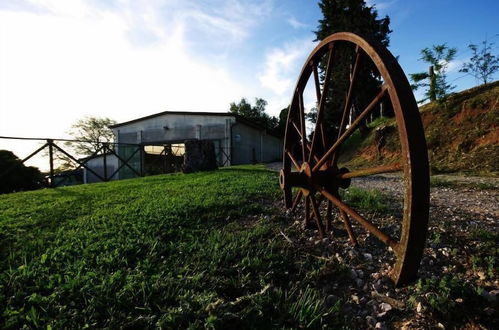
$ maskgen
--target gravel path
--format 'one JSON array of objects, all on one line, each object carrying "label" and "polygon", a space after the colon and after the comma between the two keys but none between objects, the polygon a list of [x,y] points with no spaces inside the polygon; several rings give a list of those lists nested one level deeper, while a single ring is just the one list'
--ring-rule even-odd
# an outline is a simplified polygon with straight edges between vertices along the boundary
[{"label": "gravel path", "polygon": [[[395,257],[371,235],[367,234],[358,224],[353,223],[359,243],[357,248],[352,247],[345,233],[341,234],[343,226],[335,212],[335,233],[322,240],[318,239],[317,229],[298,230],[300,235],[292,238],[300,246],[305,247],[327,260],[337,262],[350,268],[351,277],[344,283],[333,282],[332,287],[326,286],[323,290],[329,301],[334,301],[340,297],[345,301],[344,312],[353,318],[354,328],[402,329],[450,328],[483,329],[499,329],[499,274],[497,269],[499,220],[499,189],[495,178],[475,178],[439,176],[436,186],[431,187],[429,230],[423,258],[419,270],[419,275],[425,285],[412,285],[395,289],[388,276]],[[387,232],[399,230],[403,196],[403,182],[398,174],[374,176],[352,180],[352,185],[365,189],[381,191],[388,199],[391,211],[384,215],[364,210],[358,210],[364,216],[377,221]],[[286,213],[295,223],[295,227],[301,228],[304,208],[300,205],[295,214]],[[276,162],[268,167],[278,171],[281,165]],[[453,280],[442,284],[441,279]],[[325,202],[321,208],[325,213]]]},{"label": "gravel path", "polygon": [[[455,213],[453,212],[472,214],[481,219],[493,220],[494,217],[497,223],[499,216],[499,189],[483,189],[471,188],[466,186],[458,187],[432,187],[430,190],[430,204],[431,210],[442,210],[448,213]],[[375,189],[400,198],[403,194],[401,177],[393,175],[382,175],[369,177],[354,179],[352,184],[366,189]],[[480,183],[491,178],[480,178]]]}]

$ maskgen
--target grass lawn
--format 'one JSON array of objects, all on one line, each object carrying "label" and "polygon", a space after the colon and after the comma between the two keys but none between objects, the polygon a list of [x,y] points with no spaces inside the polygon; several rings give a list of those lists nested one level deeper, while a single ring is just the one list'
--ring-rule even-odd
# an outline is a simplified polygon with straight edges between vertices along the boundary
[{"label": "grass lawn", "polygon": [[289,225],[273,202],[282,197],[277,184],[277,174],[259,166],[230,167],[208,173],[164,175],[114,182],[0,195],[0,328],[52,328],[115,327],[136,328],[153,327],[176,328],[198,327],[218,328],[255,327],[259,328],[341,326],[348,322],[340,312],[342,299],[327,303],[319,288],[325,280],[345,276],[347,270],[338,264],[315,257],[289,244],[279,233],[279,229]]}]

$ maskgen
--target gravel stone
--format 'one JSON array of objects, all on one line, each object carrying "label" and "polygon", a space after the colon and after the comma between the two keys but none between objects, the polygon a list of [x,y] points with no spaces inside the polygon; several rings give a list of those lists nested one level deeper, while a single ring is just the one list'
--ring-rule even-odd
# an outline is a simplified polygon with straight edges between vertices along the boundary
[{"label": "gravel stone", "polygon": [[382,303],[380,306],[380,309],[385,312],[387,312],[391,310],[392,310],[392,306],[390,304],[386,303]]}]

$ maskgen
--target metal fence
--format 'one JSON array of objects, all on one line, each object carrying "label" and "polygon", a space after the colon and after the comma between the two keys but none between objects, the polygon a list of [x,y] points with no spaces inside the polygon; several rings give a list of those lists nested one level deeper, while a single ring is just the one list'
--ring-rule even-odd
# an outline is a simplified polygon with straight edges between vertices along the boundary
[{"label": "metal fence", "polygon": [[[45,163],[49,167],[45,172],[46,186],[51,187],[55,187],[81,183],[85,183],[85,174],[99,180],[90,180],[90,182],[102,181],[143,176],[142,160],[143,154],[143,146],[136,144],[106,142],[100,141],[42,138],[10,137],[4,136],[0,136],[0,140],[34,141],[41,145],[28,155],[21,159],[23,165],[35,156],[42,156],[41,164]],[[92,154],[83,158],[76,154],[70,145],[75,143],[92,144],[95,148]],[[0,182],[14,170],[20,164],[14,164],[7,168],[0,169]],[[65,168],[61,169],[55,166],[63,162],[65,163]],[[102,164],[95,164],[95,158]],[[94,166],[89,165],[93,160]],[[114,163],[112,167],[110,163]]]},{"label": "metal fence", "polygon": [[[44,186],[49,187],[57,187],[77,184],[99,182],[122,179],[127,179],[147,175],[151,175],[181,171],[183,163],[185,149],[183,143],[171,144],[159,144],[151,145],[147,144],[121,143],[97,141],[66,139],[38,138],[0,136],[0,141],[23,141],[29,143],[28,147],[21,148],[28,155],[19,157],[23,165],[29,162],[41,169],[45,179]],[[230,165],[231,153],[224,149],[221,141],[215,140],[214,145],[218,166]],[[79,144],[90,144],[94,147],[92,154],[83,157],[77,154],[72,146]],[[7,168],[0,168],[0,183],[19,165],[18,163]],[[13,143],[9,142],[7,149],[16,149]],[[35,158],[37,162],[32,163]]]}]

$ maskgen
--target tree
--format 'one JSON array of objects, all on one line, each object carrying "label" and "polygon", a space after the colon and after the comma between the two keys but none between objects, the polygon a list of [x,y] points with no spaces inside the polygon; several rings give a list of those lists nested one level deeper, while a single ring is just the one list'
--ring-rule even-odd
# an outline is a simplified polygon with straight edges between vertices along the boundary
[{"label": "tree", "polygon": [[255,98],[255,105],[253,106],[243,97],[237,105],[235,102],[230,103],[230,112],[252,121],[263,127],[268,130],[275,130],[278,126],[279,120],[273,116],[269,116],[265,111],[267,103],[264,99],[260,98]]},{"label": "tree", "polygon": [[284,136],[286,128],[287,119],[288,115],[289,107],[286,107],[281,110],[279,114],[278,122],[276,130],[280,135]]},{"label": "tree", "polygon": [[443,102],[450,91],[456,87],[446,82],[446,72],[449,62],[453,60],[456,54],[457,50],[456,48],[450,48],[445,44],[440,44],[438,45],[434,45],[430,48],[424,48],[421,52],[421,56],[420,60],[430,64],[428,72],[423,72],[411,74],[410,75],[411,80],[413,80],[412,88],[416,90],[420,87],[427,88],[424,99],[423,99],[418,102],[423,102],[427,100]]},{"label": "tree", "polygon": [[0,150],[0,176],[0,194],[13,192],[17,191],[32,190],[41,188],[45,186],[45,179],[37,167],[26,167],[15,154],[7,150]]},{"label": "tree", "polygon": [[90,156],[102,147],[102,142],[112,142],[114,138],[114,135],[110,127],[118,122],[109,118],[101,118],[89,116],[79,120],[71,126],[69,133],[73,139],[81,142],[70,142],[69,144],[77,154],[85,156]]},{"label": "tree", "polygon": [[468,47],[472,51],[473,55],[468,62],[463,64],[460,72],[468,73],[474,76],[477,80],[481,80],[484,84],[488,83],[493,74],[499,70],[499,56],[493,55],[491,54],[493,43],[489,43],[486,39],[482,43],[482,47],[479,49],[477,45],[473,44],[469,44]]},{"label": "tree", "polygon": [[[77,157],[91,156],[101,148],[104,143],[113,141],[114,137],[113,133],[110,127],[118,122],[109,118],[102,118],[89,116],[79,120],[74,124],[73,124],[68,132],[72,139],[78,141],[68,141],[64,143],[65,147],[71,150],[70,154]],[[72,169],[76,166],[72,160],[64,154],[55,149],[54,152],[54,159],[56,162],[56,172],[60,172]],[[48,152],[44,150],[44,155],[48,157]]]},{"label": "tree", "polygon": [[[369,35],[380,42],[387,47],[390,41],[388,36],[391,31],[389,27],[390,21],[389,17],[378,18],[378,14],[375,8],[367,6],[365,0],[320,0],[319,5],[323,15],[315,32],[317,41],[321,41],[333,33],[344,31]],[[334,82],[326,93],[326,105],[323,119],[327,135],[336,137],[343,110],[343,105],[349,82],[350,69],[355,55],[354,47],[335,47],[334,67],[331,72],[332,81]],[[356,88],[353,103],[353,109],[362,109],[369,103],[381,84],[380,78],[377,69],[372,61],[364,61],[358,73],[358,81],[362,83],[362,88]],[[323,85],[326,65],[325,60],[319,65],[321,82]],[[308,113],[307,117],[310,121],[315,122],[317,109],[315,108]],[[360,127],[362,133],[366,131],[367,127],[364,123]]]}]

